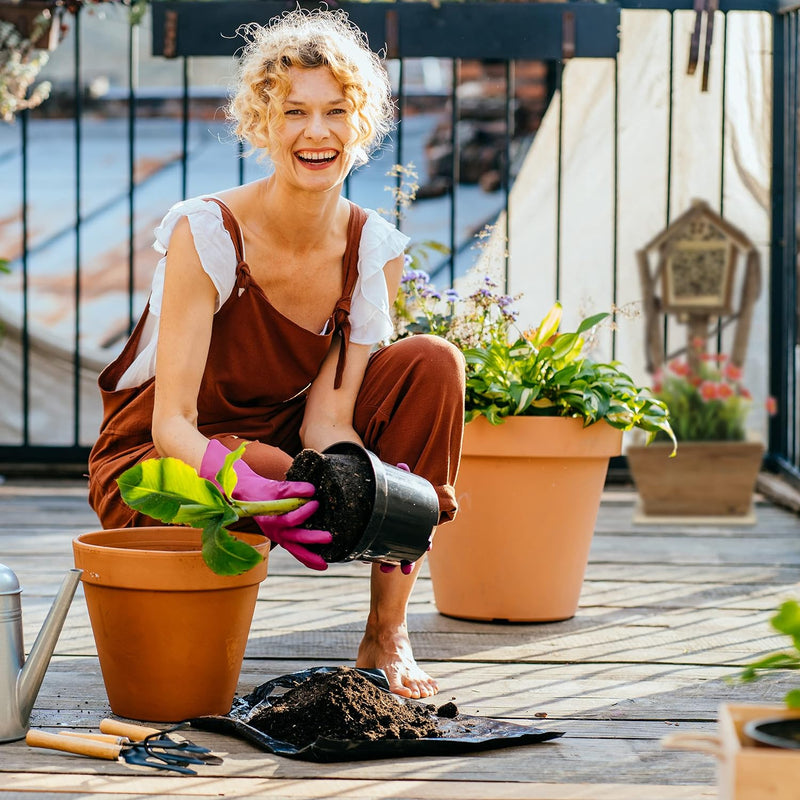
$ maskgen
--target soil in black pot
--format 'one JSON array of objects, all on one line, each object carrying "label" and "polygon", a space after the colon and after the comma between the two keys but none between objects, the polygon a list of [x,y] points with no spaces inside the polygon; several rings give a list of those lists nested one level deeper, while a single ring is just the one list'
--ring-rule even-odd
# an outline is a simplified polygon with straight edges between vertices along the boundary
[{"label": "soil in black pot", "polygon": [[311,449],[304,449],[294,460],[286,475],[286,480],[311,482],[316,488],[314,499],[319,500],[320,508],[300,527],[330,531],[333,537],[331,543],[324,545],[305,545],[311,550],[318,553],[328,562],[342,561],[350,554],[358,543],[371,516],[375,493],[374,479],[370,466],[356,456],[341,454],[323,454]]},{"label": "soil in black pot", "polygon": [[379,688],[365,676],[352,668],[342,667],[333,673],[315,675],[275,700],[271,707],[259,712],[248,723],[275,739],[301,747],[310,744],[319,737],[338,740],[366,740],[439,738],[441,734],[435,717],[436,707],[405,703],[395,696]]}]

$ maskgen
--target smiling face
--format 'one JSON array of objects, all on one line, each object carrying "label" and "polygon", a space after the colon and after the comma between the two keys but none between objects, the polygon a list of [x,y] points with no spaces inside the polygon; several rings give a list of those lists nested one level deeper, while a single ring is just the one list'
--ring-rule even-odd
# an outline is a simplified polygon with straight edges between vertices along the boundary
[{"label": "smiling face", "polygon": [[275,133],[271,156],[277,176],[302,189],[324,191],[341,185],[353,163],[353,157],[346,147],[355,139],[351,104],[345,97],[341,86],[327,67],[309,69],[292,66],[289,70],[290,90],[282,105],[282,121]]}]

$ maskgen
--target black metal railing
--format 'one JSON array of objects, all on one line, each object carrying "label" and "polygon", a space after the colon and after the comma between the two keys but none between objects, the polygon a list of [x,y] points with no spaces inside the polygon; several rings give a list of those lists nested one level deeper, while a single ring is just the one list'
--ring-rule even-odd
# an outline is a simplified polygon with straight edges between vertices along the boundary
[{"label": "black metal railing", "polygon": [[[98,300],[95,282],[105,279],[94,243],[116,225],[118,235],[112,248],[125,273],[115,301],[122,321],[104,337],[109,354],[119,346],[141,311],[154,261],[143,256],[148,230],[172,202],[221,187],[208,185],[211,174],[229,174],[222,184],[252,180],[257,169],[228,138],[215,107],[222,103],[222,93],[206,95],[193,79],[196,64],[208,57],[233,55],[237,41],[223,34],[252,19],[266,20],[296,4],[266,0],[191,3],[154,1],[152,5],[152,48],[175,78],[174,86],[153,90],[137,84],[137,62],[147,31],[126,27],[126,69],[122,87],[99,100],[86,91],[88,71],[96,69],[98,54],[85,55],[90,44],[79,14],[70,30],[73,84],[60,134],[70,134],[72,154],[63,168],[74,176],[69,189],[60,191],[60,223],[49,228],[40,207],[49,208],[53,200],[40,185],[42,144],[37,131],[51,127],[58,107],[52,100],[39,110],[21,114],[15,137],[0,130],[0,165],[19,162],[3,181],[3,193],[18,191],[19,246],[12,256],[19,311],[8,320],[0,354],[17,346],[19,357],[8,355],[0,380],[20,398],[16,408],[1,413],[14,418],[0,437],[0,468],[9,470],[26,465],[84,465],[98,422],[99,402],[90,391],[103,353],[86,345],[87,305]],[[563,272],[563,227],[569,210],[562,195],[564,111],[571,99],[564,96],[564,67],[573,57],[613,60],[613,108],[611,254],[608,295],[615,304],[619,294],[619,116],[619,29],[622,10],[661,10],[669,15],[673,40],[675,13],[693,10],[692,0],[621,3],[443,3],[342,3],[373,43],[385,42],[397,89],[401,122],[392,140],[369,170],[359,170],[347,183],[346,192],[359,203],[394,163],[407,163],[409,152],[422,153],[417,122],[426,109],[435,108],[450,125],[445,168],[440,176],[436,237],[449,246],[450,254],[430,266],[442,284],[451,284],[474,261],[467,227],[503,218],[508,239],[510,197],[521,156],[535,136],[535,119],[527,133],[520,129],[522,73],[532,61],[542,65],[541,114],[552,96],[558,95],[553,286],[555,300],[571,278]],[[774,29],[773,100],[769,325],[770,392],[777,398],[778,413],[769,422],[769,464],[791,476],[800,477],[796,244],[797,198],[797,9],[777,7],[769,0],[721,2],[722,80],[726,79],[727,21],[730,12],[759,11],[771,14]],[[463,131],[464,103],[457,89],[466,70],[476,64],[494,65],[501,83],[496,181],[485,196],[464,188],[465,151],[469,144]],[[58,369],[30,323],[42,304],[37,298],[39,275],[47,272],[46,259],[58,244],[58,256],[72,262],[69,322],[54,329],[69,357]],[[669,41],[666,187],[665,226],[680,212],[671,206],[672,162],[674,41]],[[99,159],[112,142],[118,145],[125,163],[125,178],[103,184]],[[437,59],[441,81],[437,88],[420,92],[411,75],[424,59]],[[427,239],[432,214],[422,213],[399,223],[413,236]],[[723,153],[714,153],[720,160],[720,184],[710,190],[724,211],[725,179]],[[48,400],[61,409],[55,422],[40,424],[41,406]],[[36,381],[43,364],[55,371],[43,390]],[[612,356],[616,354],[617,336],[611,335]],[[153,149],[160,130],[162,152]],[[72,242],[68,257],[63,242]]]}]

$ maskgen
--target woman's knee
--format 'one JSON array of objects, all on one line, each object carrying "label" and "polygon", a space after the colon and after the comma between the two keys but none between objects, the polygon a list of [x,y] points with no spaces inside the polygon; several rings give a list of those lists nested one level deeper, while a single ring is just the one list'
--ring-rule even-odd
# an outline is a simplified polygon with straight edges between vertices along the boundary
[{"label": "woman's knee", "polygon": [[431,372],[437,376],[437,380],[441,382],[452,382],[459,386],[464,385],[465,365],[464,358],[460,350],[444,338],[427,334],[418,334],[395,342],[389,349],[396,348],[396,355],[401,357],[403,361],[409,361],[426,372]]}]

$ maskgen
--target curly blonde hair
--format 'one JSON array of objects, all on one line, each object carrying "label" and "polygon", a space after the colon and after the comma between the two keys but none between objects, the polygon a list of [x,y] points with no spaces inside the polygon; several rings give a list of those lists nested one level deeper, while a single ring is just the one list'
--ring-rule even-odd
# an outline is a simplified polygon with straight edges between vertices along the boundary
[{"label": "curly blonde hair", "polygon": [[365,34],[350,21],[345,11],[321,9],[309,11],[299,8],[274,18],[265,26],[253,23],[240,26],[237,33],[247,41],[240,53],[235,88],[226,110],[236,136],[250,144],[252,151],[263,149],[267,155],[272,149],[275,134],[283,123],[283,104],[290,91],[289,69],[293,67],[306,68],[328,67],[339,84],[351,108],[349,123],[355,136],[344,147],[353,156],[355,165],[366,163],[370,152],[378,146],[394,125],[394,107],[389,80],[379,55],[370,50]]}]

